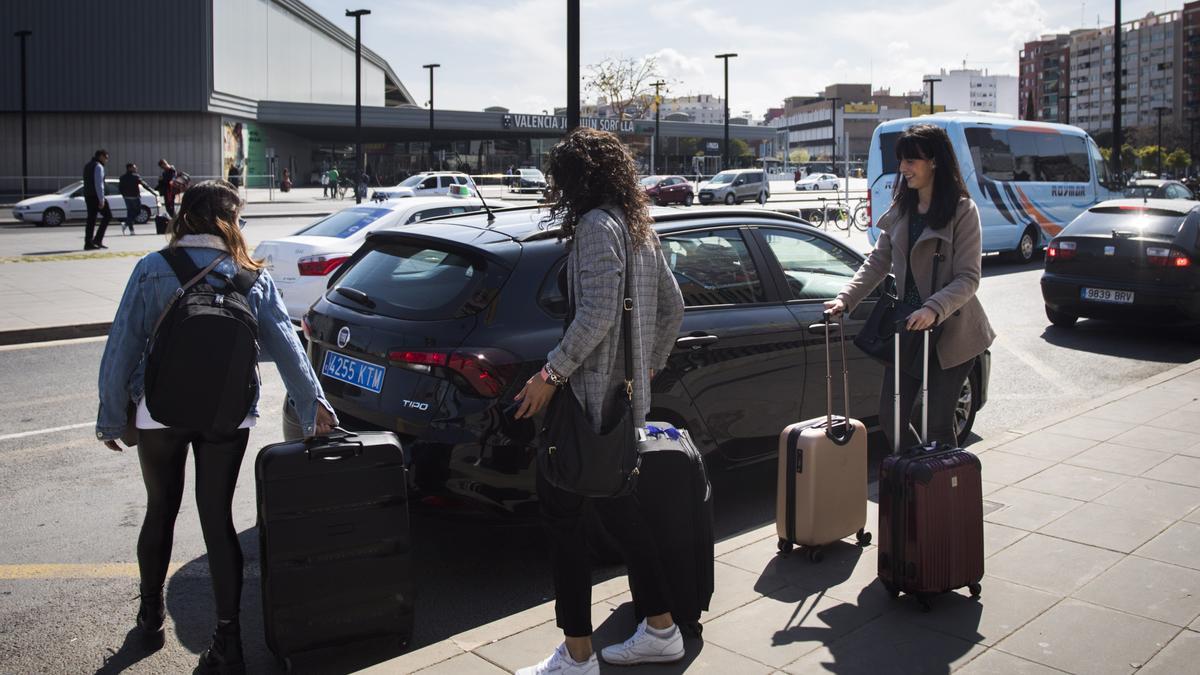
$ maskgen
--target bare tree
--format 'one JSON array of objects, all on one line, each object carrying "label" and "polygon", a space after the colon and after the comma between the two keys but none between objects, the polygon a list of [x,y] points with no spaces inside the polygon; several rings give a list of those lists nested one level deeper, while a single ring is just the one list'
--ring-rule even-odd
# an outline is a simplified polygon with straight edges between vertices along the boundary
[{"label": "bare tree", "polygon": [[620,120],[641,116],[652,104],[654,96],[652,83],[661,78],[656,56],[649,56],[641,59],[627,58],[607,58],[599,63],[587,66],[588,74],[584,81],[586,89],[594,92],[599,96],[605,98]]}]

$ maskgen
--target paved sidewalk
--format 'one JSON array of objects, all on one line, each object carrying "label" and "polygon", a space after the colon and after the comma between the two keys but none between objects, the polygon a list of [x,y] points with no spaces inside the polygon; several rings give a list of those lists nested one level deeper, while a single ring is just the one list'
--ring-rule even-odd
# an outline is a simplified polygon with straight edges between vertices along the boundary
[{"label": "paved sidewalk", "polygon": [[[931,613],[922,613],[913,599],[892,600],[875,579],[876,547],[832,546],[823,563],[814,565],[798,555],[778,557],[773,522],[717,544],[716,591],[701,640],[690,640],[682,664],[643,668],[602,668],[605,672],[835,673],[1171,673],[1194,672],[1200,657],[1200,469],[1200,364],[1199,360],[1095,400],[1087,406],[971,446],[983,464],[987,572],[980,600],[956,592],[935,599]],[[561,640],[550,602],[366,669],[365,673],[480,674],[509,672],[543,659]],[[634,627],[626,579],[620,576],[592,588],[597,648],[625,639]],[[870,503],[869,528],[876,528],[877,509]]]}]

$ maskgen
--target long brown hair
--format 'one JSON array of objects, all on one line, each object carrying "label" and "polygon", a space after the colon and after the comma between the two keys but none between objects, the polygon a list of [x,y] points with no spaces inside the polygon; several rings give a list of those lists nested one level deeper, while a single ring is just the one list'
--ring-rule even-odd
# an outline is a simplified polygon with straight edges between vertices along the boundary
[{"label": "long brown hair", "polygon": [[547,173],[550,180],[546,195],[550,203],[549,220],[558,224],[565,238],[572,237],[579,219],[587,212],[607,204],[621,208],[634,246],[639,247],[652,241],[654,234],[644,192],[638,183],[636,164],[628,149],[614,133],[580,126],[568,133],[548,154]]},{"label": "long brown hair", "polygon": [[170,247],[176,247],[180,238],[187,235],[215,235],[223,241],[231,258],[243,269],[256,270],[263,268],[263,262],[252,259],[238,223],[243,203],[236,188],[229,182],[222,180],[207,180],[190,187],[183,193],[178,214],[170,225]]},{"label": "long brown hair", "polygon": [[[969,195],[947,132],[939,126],[922,122],[907,128],[895,143],[896,160],[910,159],[932,160],[934,167],[932,201],[926,217],[930,229],[939,230],[949,224],[957,210],[960,199]],[[908,188],[907,181],[903,176],[899,176],[894,189],[894,201],[911,220],[917,213],[919,197],[917,190]]]}]

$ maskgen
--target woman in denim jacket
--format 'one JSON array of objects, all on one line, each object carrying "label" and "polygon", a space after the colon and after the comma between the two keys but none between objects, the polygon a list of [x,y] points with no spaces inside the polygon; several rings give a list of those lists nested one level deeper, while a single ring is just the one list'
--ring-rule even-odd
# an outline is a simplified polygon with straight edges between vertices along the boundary
[{"label": "woman in denim jacket", "polygon": [[[219,619],[211,647],[201,655],[199,672],[244,673],[238,616],[243,575],[243,556],[232,520],[232,501],[250,430],[258,418],[257,397],[239,428],[231,433],[197,432],[165,427],[153,420],[143,399],[145,359],[153,326],[180,284],[168,261],[156,252],[142,258],[133,271],[115,317],[101,362],[99,384],[100,401],[96,437],[112,450],[120,451],[117,441],[126,429],[130,405],[136,406],[135,421],[139,430],[138,453],[149,501],[137,548],[141,586],[141,601],[136,624],[151,643],[162,643],[164,615],[163,588],[171,555],[174,522],[183,496],[185,463],[189,444],[194,449],[197,505],[208,556]],[[185,191],[177,218],[170,225],[170,246],[184,249],[196,266],[202,268],[224,255],[207,280],[219,287],[240,268],[262,270],[246,298],[258,322],[259,342],[264,360],[274,359],[306,436],[329,432],[337,422],[300,344],[270,274],[250,257],[239,227],[241,202],[235,187],[224,181],[205,181]]]}]

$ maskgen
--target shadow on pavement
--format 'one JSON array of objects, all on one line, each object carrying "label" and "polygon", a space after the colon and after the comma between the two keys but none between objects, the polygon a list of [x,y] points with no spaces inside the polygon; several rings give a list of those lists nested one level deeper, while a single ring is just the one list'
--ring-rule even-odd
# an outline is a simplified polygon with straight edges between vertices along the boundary
[{"label": "shadow on pavement", "polygon": [[123,643],[118,650],[105,657],[103,666],[96,671],[96,675],[116,675],[132,667],[140,661],[160,650],[162,645],[149,646],[139,629],[134,628],[127,633]]},{"label": "shadow on pavement", "polygon": [[1003,255],[987,255],[982,258],[982,278],[995,277],[1032,271],[1036,271],[1040,274],[1044,267],[1044,252],[1038,252],[1030,263],[1024,264],[1010,261]]},{"label": "shadow on pavement", "polygon": [[1062,328],[1051,325],[1047,326],[1041,336],[1048,344],[1069,349],[1148,362],[1184,364],[1200,358],[1200,330],[1193,326],[1167,325],[1155,325],[1142,322],[1121,323],[1098,320],[1081,320],[1072,328]]}]

